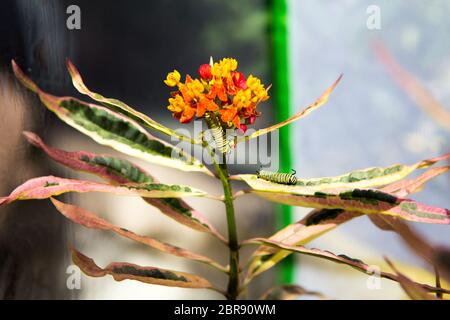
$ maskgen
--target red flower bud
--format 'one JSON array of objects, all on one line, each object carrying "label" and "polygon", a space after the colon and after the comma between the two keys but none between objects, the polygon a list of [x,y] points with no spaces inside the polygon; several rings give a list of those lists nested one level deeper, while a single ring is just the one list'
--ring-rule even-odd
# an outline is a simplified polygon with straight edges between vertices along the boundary
[{"label": "red flower bud", "polygon": [[202,64],[199,68],[198,70],[200,77],[204,80],[208,81],[212,79],[211,68],[212,67],[208,64]]},{"label": "red flower bud", "polygon": [[242,72],[234,71],[232,73],[232,78],[235,85],[237,87],[244,90],[247,89],[247,86],[245,77],[243,73]]},{"label": "red flower bud", "polygon": [[248,128],[247,129],[247,125],[243,124],[240,124],[240,130],[244,135],[245,133],[246,132]]},{"label": "red flower bud", "polygon": [[254,115],[250,117],[250,124],[253,124],[256,120],[256,115],[255,117]]}]

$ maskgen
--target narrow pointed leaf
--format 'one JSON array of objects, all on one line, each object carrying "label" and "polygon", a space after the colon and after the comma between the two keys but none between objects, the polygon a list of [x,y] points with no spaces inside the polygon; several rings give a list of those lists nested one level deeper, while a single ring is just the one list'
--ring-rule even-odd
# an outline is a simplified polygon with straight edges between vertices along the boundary
[{"label": "narrow pointed leaf", "polygon": [[438,124],[445,130],[450,131],[450,113],[447,107],[441,104],[418,78],[405,69],[400,64],[383,44],[382,42],[377,42],[374,51],[376,55],[386,68],[392,77],[404,91],[408,97],[427,113]]},{"label": "narrow pointed leaf", "polygon": [[[433,264],[433,254],[435,250],[431,244],[412,228],[408,226],[408,224],[398,218],[389,216],[375,214],[377,215],[369,215],[369,219],[379,228],[385,231],[394,231],[399,235],[410,248],[413,251],[429,263]],[[385,187],[383,190],[388,191],[396,195],[401,195],[405,196],[408,194],[415,192],[420,191],[425,183],[429,180],[443,173],[447,172],[450,168],[450,166],[443,167],[439,167],[431,169],[415,179],[400,181]]]},{"label": "narrow pointed leaf", "polygon": [[[44,143],[40,137],[33,133],[29,132],[23,132],[28,141],[35,146],[42,149],[50,158],[74,170],[95,174],[113,184],[140,183],[158,183],[158,181],[144,169],[127,160],[110,155],[104,154],[98,154],[82,151],[69,152],[62,150],[50,147]],[[204,216],[194,209],[181,199],[173,198],[144,198],[145,201],[157,208],[164,214],[182,224],[199,231],[204,232],[211,233],[222,241],[227,242],[224,238],[208,220]]]},{"label": "narrow pointed leaf", "polygon": [[167,286],[173,287],[192,288],[213,288],[209,281],[198,276],[183,272],[169,270],[161,268],[151,267],[144,267],[130,263],[120,262],[115,262],[110,264],[104,268],[99,267],[93,260],[74,249],[72,249],[72,261],[87,275],[93,277],[103,277],[110,274],[116,281],[129,280],[136,280],[144,283]]},{"label": "narrow pointed leaf", "polygon": [[[367,274],[371,274],[370,266],[358,259],[355,259],[343,254],[337,255],[329,251],[322,250],[315,248],[310,249],[303,246],[294,246],[288,245],[275,241],[263,238],[253,238],[242,242],[242,245],[253,244],[262,244],[273,247],[290,251],[295,253],[299,253],[312,256],[319,258],[328,260],[336,263],[350,266],[357,270]],[[443,292],[450,293],[450,290],[435,287],[423,284],[416,284],[427,291],[438,292]],[[396,281],[400,280],[398,275],[386,272],[380,272],[380,277]],[[259,273],[255,269],[253,273]]]},{"label": "narrow pointed leaf", "polygon": [[446,247],[443,247],[439,246],[432,251],[432,261],[434,266],[436,267],[446,280],[450,282],[450,248]]},{"label": "narrow pointed leaf", "polygon": [[48,109],[56,114],[62,121],[88,136],[100,144],[106,145],[126,154],[145,160],[149,162],[186,171],[200,171],[212,176],[212,174],[199,160],[189,155],[182,150],[170,144],[151,135],[137,123],[123,115],[110,110],[104,107],[84,102],[80,100],[70,97],[57,97],[44,92],[25,75],[13,60],[13,69],[16,76],[25,86],[38,95],[41,101]]},{"label": "narrow pointed leaf", "polygon": [[234,176],[231,178],[245,181],[249,186],[256,190],[271,192],[280,192],[305,194],[312,194],[318,191],[332,191],[359,188],[371,188],[384,186],[400,180],[406,177],[418,169],[424,169],[429,167],[436,163],[450,158],[450,153],[437,157],[420,161],[412,165],[407,165],[397,164],[386,167],[375,167],[354,171],[338,176],[307,179],[298,178],[296,185],[286,185],[270,182],[259,178],[253,174],[243,174]]},{"label": "narrow pointed leaf", "polygon": [[112,185],[82,180],[68,179],[51,176],[45,176],[31,179],[18,187],[7,197],[0,198],[0,205],[10,203],[19,200],[43,199],[69,192],[76,192],[80,193],[93,192],[111,193],[116,195],[164,198],[196,196],[202,196],[206,195],[204,192],[187,186],[169,185],[153,183],[139,184],[127,184],[114,186]]},{"label": "narrow pointed leaf", "polygon": [[325,104],[328,100],[329,96],[335,88],[341,79],[343,75],[340,75],[336,81],[328,88],[325,91],[316,101],[309,105],[301,111],[292,116],[286,120],[270,127],[258,130],[255,132],[238,140],[237,143],[255,138],[261,135],[267,134],[304,117],[321,106]]},{"label": "narrow pointed leaf", "polygon": [[70,60],[67,60],[67,67],[72,79],[72,82],[76,89],[81,93],[88,96],[94,100],[101,103],[112,110],[123,114],[141,124],[157,131],[179,139],[188,141],[195,144],[201,144],[201,141],[197,141],[186,137],[167,127],[157,122],[146,115],[136,110],[119,100],[111,98],[107,98],[98,93],[93,92],[85,85],[79,72]]},{"label": "narrow pointed leaf", "polygon": [[[346,211],[342,209],[315,209],[309,214],[297,222],[286,227],[279,231],[269,239],[291,245],[304,245],[325,233],[354,218],[361,216],[362,213],[350,211]],[[381,191],[390,192],[396,195],[400,194],[404,196],[420,191],[425,183],[439,175],[448,171],[449,167],[438,167],[429,169],[421,175],[413,179],[396,182],[382,188]],[[250,266],[246,277],[250,279],[256,275],[252,273],[257,266],[258,274],[263,272],[269,269],[290,254],[290,251],[276,249],[265,246],[261,246],[253,255],[253,260]],[[425,251],[424,246],[408,233],[406,228],[402,226],[403,233],[409,240],[410,244],[414,246],[416,250]],[[393,224],[397,226],[402,222],[398,218],[382,215],[375,214],[368,217],[381,217],[392,228]]]},{"label": "narrow pointed leaf", "polygon": [[420,285],[412,280],[408,277],[398,271],[389,259],[385,258],[385,259],[389,266],[393,269],[397,276],[397,280],[402,288],[409,297],[414,300],[440,300],[429,294],[429,292]]},{"label": "narrow pointed leaf", "polygon": [[263,192],[255,191],[254,193],[268,200],[289,205],[305,207],[331,209],[341,209],[358,212],[364,214],[382,214],[394,216],[406,220],[416,222],[436,224],[450,224],[450,211],[445,208],[430,206],[420,203],[410,199],[399,198],[384,192],[374,190],[354,189],[354,190],[342,192],[338,194],[329,194],[321,192],[313,195],[307,195]]},{"label": "narrow pointed leaf", "polygon": [[294,300],[299,298],[303,296],[313,296],[319,299],[324,299],[325,297],[320,293],[308,290],[298,285],[281,285],[270,289],[261,296],[260,300]]},{"label": "narrow pointed leaf", "polygon": [[53,198],[49,198],[58,211],[74,223],[79,224],[85,227],[94,229],[107,230],[111,231],[119,235],[143,244],[165,253],[204,263],[214,267],[222,271],[226,272],[225,268],[209,258],[182,248],[161,242],[153,238],[136,234],[133,232],[123,228],[118,227],[90,212],[89,211],[74,205],[64,203]]},{"label": "narrow pointed leaf", "polygon": [[29,143],[41,149],[53,160],[63,165],[75,170],[94,174],[108,181],[118,184],[123,184],[132,182],[137,183],[149,183],[156,182],[144,169],[132,163],[128,160],[105,154],[99,154],[83,151],[68,152],[60,149],[50,147],[44,143],[39,136],[31,132],[24,131],[23,133]]},{"label": "narrow pointed leaf", "polygon": [[450,170],[450,166],[441,166],[443,167],[438,167],[430,169],[425,172],[419,176],[413,179],[409,179],[396,182],[382,188],[383,191],[394,194],[397,196],[402,197],[406,196],[412,193],[415,193],[421,191],[426,182],[440,175],[445,173]]}]

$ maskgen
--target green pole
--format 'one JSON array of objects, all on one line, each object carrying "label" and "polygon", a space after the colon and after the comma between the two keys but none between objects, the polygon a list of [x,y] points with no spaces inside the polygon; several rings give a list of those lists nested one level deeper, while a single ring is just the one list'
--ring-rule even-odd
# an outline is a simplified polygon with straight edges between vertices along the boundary
[{"label": "green pole", "polygon": [[[286,119],[290,116],[289,72],[288,45],[288,31],[287,0],[272,0],[272,36],[273,68],[273,85],[274,93],[275,115],[277,123]],[[290,126],[284,126],[279,131],[280,171],[285,172],[289,172],[292,168],[290,132]],[[279,268],[280,272],[277,276],[278,283],[285,284],[294,282],[294,273],[295,269],[293,255],[289,255],[280,265]],[[292,210],[290,206],[279,206],[277,209],[277,230],[291,223],[292,223]]]}]

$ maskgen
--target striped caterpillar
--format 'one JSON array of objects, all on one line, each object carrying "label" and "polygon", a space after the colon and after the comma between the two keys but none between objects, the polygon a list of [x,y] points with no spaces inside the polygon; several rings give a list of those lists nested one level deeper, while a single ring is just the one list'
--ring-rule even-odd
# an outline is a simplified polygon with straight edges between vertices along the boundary
[{"label": "striped caterpillar", "polygon": [[223,154],[228,153],[232,150],[227,140],[226,135],[226,134],[215,114],[211,112],[207,112],[205,115],[205,119],[207,124],[209,128],[215,143],[215,149],[220,151]]},{"label": "striped caterpillar", "polygon": [[259,169],[256,173],[257,177],[268,181],[280,184],[293,185],[297,184],[297,179],[295,175],[296,171],[292,169],[293,173],[286,173],[272,172]]}]

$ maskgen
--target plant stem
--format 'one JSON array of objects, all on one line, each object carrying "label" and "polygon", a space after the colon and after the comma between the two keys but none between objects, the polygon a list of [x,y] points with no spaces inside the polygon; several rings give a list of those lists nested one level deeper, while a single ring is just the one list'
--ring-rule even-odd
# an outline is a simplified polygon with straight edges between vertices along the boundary
[{"label": "plant stem", "polygon": [[228,172],[226,161],[226,154],[224,154],[222,163],[220,164],[215,163],[215,166],[220,180],[221,180],[224,192],[224,204],[225,202],[228,231],[229,261],[230,268],[229,273],[229,279],[227,291],[227,298],[231,300],[236,300],[239,293],[239,245],[238,241],[235,217],[232,192]]}]

